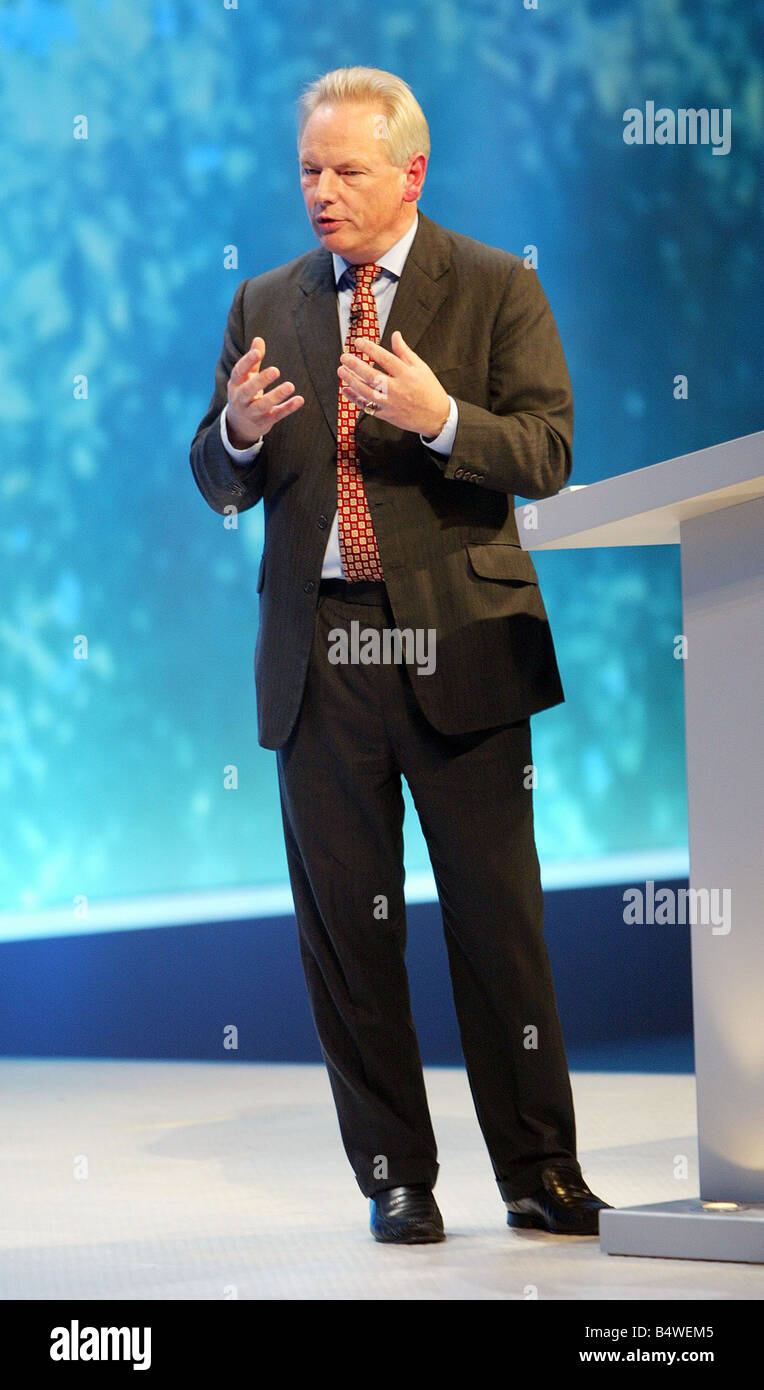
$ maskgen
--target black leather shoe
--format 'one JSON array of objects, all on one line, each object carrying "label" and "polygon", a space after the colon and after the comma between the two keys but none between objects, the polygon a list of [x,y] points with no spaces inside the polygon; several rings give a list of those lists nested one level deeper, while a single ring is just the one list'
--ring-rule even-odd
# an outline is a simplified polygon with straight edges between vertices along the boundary
[{"label": "black leather shoe", "polygon": [[422,1184],[406,1186],[400,1186],[377,1193],[370,1201],[370,1227],[375,1239],[382,1242],[397,1243],[431,1243],[444,1241],[445,1234],[441,1215],[430,1188]]},{"label": "black leather shoe", "polygon": [[597,1235],[599,1230],[599,1211],[611,1207],[592,1193],[578,1170],[558,1165],[551,1165],[542,1171],[539,1186],[527,1196],[505,1202],[508,1211],[507,1222],[511,1227],[536,1228],[558,1234],[585,1235]]}]

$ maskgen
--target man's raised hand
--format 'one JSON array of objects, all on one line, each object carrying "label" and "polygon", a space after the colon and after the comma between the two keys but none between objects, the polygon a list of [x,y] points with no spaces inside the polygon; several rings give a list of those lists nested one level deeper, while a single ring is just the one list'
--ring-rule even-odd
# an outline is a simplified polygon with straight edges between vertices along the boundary
[{"label": "man's raised hand", "polygon": [[[342,352],[338,372],[345,395],[360,407],[369,401],[376,402],[378,417],[403,429],[417,432],[428,438],[438,436],[448,418],[450,401],[447,393],[426,362],[407,345],[400,331],[396,329],[391,338],[392,353],[371,339],[359,336],[355,341],[356,353]],[[358,353],[371,357],[375,366],[369,366]]]},{"label": "man's raised hand", "polygon": [[229,440],[234,448],[246,448],[268,433],[275,423],[304,405],[304,397],[294,394],[294,384],[288,381],[271,386],[281,373],[277,367],[260,368],[265,352],[265,343],[263,337],[255,337],[248,352],[237,361],[231,372],[227,386],[228,402],[226,414],[226,428]]}]

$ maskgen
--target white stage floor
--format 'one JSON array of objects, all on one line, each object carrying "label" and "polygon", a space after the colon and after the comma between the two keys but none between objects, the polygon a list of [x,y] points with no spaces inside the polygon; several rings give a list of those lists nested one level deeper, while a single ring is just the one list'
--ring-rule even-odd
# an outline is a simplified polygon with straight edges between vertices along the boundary
[{"label": "white stage floor", "polygon": [[[0,1061],[2,1217],[0,1236],[0,1299],[302,1300],[521,1300],[535,1294],[540,1299],[762,1299],[764,1268],[752,1265],[611,1257],[600,1253],[597,1240],[509,1230],[477,1124],[465,1076],[459,1069],[427,1069],[426,1078],[442,1166],[436,1191],[449,1238],[441,1245],[397,1248],[374,1243],[368,1229],[368,1210],[342,1150],[326,1074],[320,1067],[257,1065],[229,1060],[219,1063],[29,1060]],[[583,1073],[573,1075],[582,1168],[593,1190],[617,1206],[697,1195],[694,1081],[691,1076]],[[689,1167],[687,1179],[673,1175],[683,1154]]]}]

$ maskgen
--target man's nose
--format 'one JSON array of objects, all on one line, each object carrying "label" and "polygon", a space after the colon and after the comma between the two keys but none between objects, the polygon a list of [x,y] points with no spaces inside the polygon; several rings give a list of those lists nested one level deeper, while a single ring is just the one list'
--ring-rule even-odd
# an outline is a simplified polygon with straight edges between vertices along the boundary
[{"label": "man's nose", "polygon": [[328,169],[323,169],[320,173],[316,187],[316,199],[321,202],[330,200],[336,192],[337,184],[336,176],[332,170]]}]

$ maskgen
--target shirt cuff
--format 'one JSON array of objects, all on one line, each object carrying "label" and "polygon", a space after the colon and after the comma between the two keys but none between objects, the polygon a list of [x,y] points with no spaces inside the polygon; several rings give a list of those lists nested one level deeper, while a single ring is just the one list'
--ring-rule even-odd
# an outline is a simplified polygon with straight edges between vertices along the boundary
[{"label": "shirt cuff", "polygon": [[449,396],[450,408],[447,421],[440,433],[431,439],[427,439],[420,434],[420,441],[428,448],[447,455],[451,453],[458,425],[458,409],[455,399]]},{"label": "shirt cuff", "polygon": [[244,449],[237,449],[230,442],[227,431],[226,422],[227,405],[220,414],[220,432],[222,441],[226,450],[233,460],[239,463],[247,463],[254,459],[262,446],[263,436],[253,444]]}]

